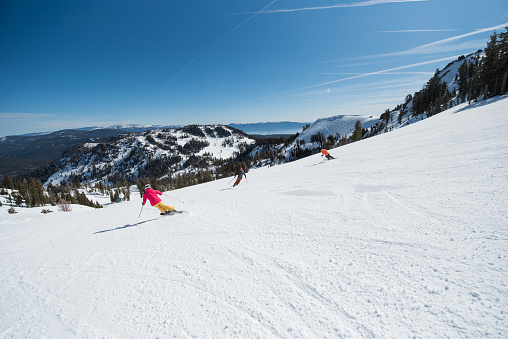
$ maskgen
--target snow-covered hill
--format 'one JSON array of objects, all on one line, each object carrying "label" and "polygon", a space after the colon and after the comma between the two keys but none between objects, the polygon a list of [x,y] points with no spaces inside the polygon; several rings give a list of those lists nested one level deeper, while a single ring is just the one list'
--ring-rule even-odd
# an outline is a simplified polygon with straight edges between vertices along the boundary
[{"label": "snow-covered hill", "polygon": [[322,132],[325,138],[331,135],[349,136],[353,132],[355,124],[359,120],[361,123],[363,128],[369,128],[379,121],[379,117],[367,116],[341,115],[318,119],[308,128],[299,135],[295,140],[303,140],[307,143],[310,143],[312,135]]},{"label": "snow-covered hill", "polygon": [[156,208],[142,205],[138,194],[131,200],[96,210],[75,206],[73,212],[40,213],[40,209],[18,209],[18,213],[10,216],[5,205],[0,208],[0,337],[175,338],[323,338],[327,337],[380,338],[483,338],[505,338],[508,331],[508,209],[508,100],[507,96],[469,106],[462,105],[404,128],[331,150],[337,160],[325,162],[317,155],[279,166],[252,170],[238,187],[231,189],[228,178],[165,193],[163,201],[189,213],[160,217]]},{"label": "snow-covered hill", "polygon": [[451,92],[458,90],[458,86],[456,81],[456,77],[459,72],[459,67],[465,62],[469,64],[477,63],[479,59],[483,58],[486,52],[480,51],[478,52],[472,53],[458,59],[448,64],[443,70],[439,71],[439,76],[442,80],[442,81],[446,82],[448,86],[448,90]]},{"label": "snow-covered hill", "polygon": [[117,180],[134,180],[139,177],[147,176],[160,178],[183,172],[194,171],[198,168],[214,170],[212,163],[213,159],[227,159],[240,152],[248,145],[255,142],[247,135],[228,126],[217,125],[203,126],[191,125],[180,129],[149,130],[141,134],[133,134],[117,136],[105,143],[86,143],[77,146],[51,165],[56,170],[46,181],[58,184],[75,176],[82,182],[99,180],[110,182]]},{"label": "snow-covered hill", "polygon": [[[405,100],[409,99],[408,101],[389,111],[389,117],[385,123],[381,119],[376,123],[370,125],[371,130],[367,133],[367,136],[379,134],[392,131],[420,121],[428,116],[429,112],[427,110],[426,114],[418,115],[414,115],[414,95],[408,94]],[[460,57],[456,60],[452,61],[441,70],[437,70],[436,74],[442,83],[446,83],[446,87],[450,95],[450,102],[448,107],[461,104],[460,93],[457,92],[459,88],[457,81],[459,74],[459,69],[463,63],[467,63],[468,65],[480,63],[485,54],[484,52],[480,51]],[[380,124],[383,124],[382,128],[378,128]],[[425,88],[427,84],[422,87]]]}]

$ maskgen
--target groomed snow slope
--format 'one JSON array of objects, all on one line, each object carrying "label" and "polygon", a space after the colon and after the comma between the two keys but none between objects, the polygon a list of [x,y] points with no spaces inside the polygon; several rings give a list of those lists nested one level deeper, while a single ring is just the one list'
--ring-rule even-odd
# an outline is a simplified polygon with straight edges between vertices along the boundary
[{"label": "groomed snow slope", "polygon": [[186,203],[163,196],[165,202],[190,213],[160,218],[156,209],[146,205],[136,226],[141,207],[139,195],[129,202],[112,205],[100,210],[74,208],[72,213],[56,212],[44,216],[38,209],[19,209],[17,215],[8,215],[5,204],[0,210],[0,337],[97,338],[230,338],[323,338],[327,337],[400,338],[416,337],[505,338],[508,334],[508,229],[508,98],[458,107],[402,129],[330,151],[338,160],[323,162],[318,154],[289,164],[250,171],[237,188],[227,188],[230,178],[166,193]]}]

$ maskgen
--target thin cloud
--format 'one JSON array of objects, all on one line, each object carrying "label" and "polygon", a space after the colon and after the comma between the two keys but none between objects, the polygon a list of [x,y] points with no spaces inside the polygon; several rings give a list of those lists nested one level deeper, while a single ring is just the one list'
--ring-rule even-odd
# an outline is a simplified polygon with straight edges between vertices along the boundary
[{"label": "thin cloud", "polygon": [[[325,96],[342,96],[346,95],[347,99],[351,99],[359,90],[362,92],[373,90],[373,92],[381,90],[406,89],[412,87],[416,88],[421,87],[422,82],[425,82],[428,78],[424,78],[412,75],[413,76],[381,81],[372,81],[360,84],[347,85],[323,88],[319,89],[312,89],[308,91],[288,94],[287,97],[292,98],[322,98]],[[428,76],[428,72],[422,72],[422,74],[414,74],[417,75],[423,75]],[[387,95],[383,92],[382,96]],[[385,73],[389,75],[394,73]],[[404,72],[400,72],[401,74],[405,74]],[[412,74],[408,72],[410,76]]]},{"label": "thin cloud", "polygon": [[[384,57],[406,56],[411,55],[425,55],[448,52],[466,50],[473,51],[484,48],[486,43],[485,39],[479,39],[460,42],[459,40],[465,38],[479,34],[490,32],[508,27],[508,23],[502,24],[486,28],[479,29],[474,31],[422,45],[403,51],[357,57],[353,60],[366,60]],[[345,64],[341,64],[340,67],[348,67],[368,65],[374,63],[362,62],[361,63]],[[322,62],[323,64],[330,63],[336,63],[342,60],[330,60]]]},{"label": "thin cloud", "polygon": [[57,116],[56,114],[44,114],[24,113],[4,112],[0,112],[0,119],[5,120],[29,120],[40,119],[53,118]]},{"label": "thin cloud", "polygon": [[[428,0],[368,0],[370,1],[354,2],[356,3],[339,4],[327,6],[310,7],[289,9],[264,10],[258,13],[263,14],[286,13],[301,11],[321,10],[341,8],[364,7],[392,3],[397,3],[420,2],[425,2]],[[247,13],[235,13],[238,14],[251,14],[252,12]]]},{"label": "thin cloud", "polygon": [[423,32],[443,32],[452,31],[456,31],[459,29],[421,29],[419,30],[397,30],[383,31],[379,31],[379,33],[404,33]]},{"label": "thin cloud", "polygon": [[[385,72],[381,74],[401,75],[432,75],[435,73],[433,72]],[[369,73],[347,73],[343,72],[333,73],[329,72],[331,73],[318,73],[316,74],[327,75],[362,75],[371,74]]]},{"label": "thin cloud", "polygon": [[456,36],[440,40],[403,51],[376,55],[370,57],[380,57],[410,55],[430,54],[454,51],[465,49],[473,49],[485,46],[485,40],[481,39],[462,42],[459,42],[459,40],[475,35],[493,31],[498,29],[502,29],[508,26],[508,22],[503,24],[487,28],[480,29],[472,32]]},{"label": "thin cloud", "polygon": [[456,55],[456,56],[447,57],[428,61],[407,65],[374,72],[366,73],[346,78],[335,80],[313,85],[295,89],[273,94],[264,97],[267,98],[277,96],[294,92],[323,86],[341,82],[354,79],[375,75],[380,74],[384,74],[395,71],[434,63],[452,60],[456,59],[460,56]]},{"label": "thin cloud", "polygon": [[251,16],[232,29],[200,52],[192,59],[175,75],[171,81],[173,81],[177,78],[197,59],[203,54],[228,36],[240,27],[252,19],[256,16],[261,13],[267,8],[277,1],[278,0],[273,0],[273,1],[257,12],[256,12]]}]

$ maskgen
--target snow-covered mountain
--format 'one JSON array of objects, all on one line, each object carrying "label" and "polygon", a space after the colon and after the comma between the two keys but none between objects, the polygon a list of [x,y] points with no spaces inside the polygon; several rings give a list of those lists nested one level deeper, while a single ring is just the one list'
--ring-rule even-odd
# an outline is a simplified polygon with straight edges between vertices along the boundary
[{"label": "snow-covered mountain", "polygon": [[508,96],[476,103],[462,104],[410,126],[330,150],[336,160],[323,162],[319,154],[279,166],[252,169],[237,188],[228,187],[231,177],[164,193],[162,201],[187,213],[161,217],[158,210],[146,204],[142,209],[139,194],[132,194],[132,200],[95,209],[75,205],[70,213],[47,207],[55,212],[41,215],[41,208],[16,208],[18,214],[8,214],[5,199],[0,210],[0,336],[18,338],[46,337],[115,338],[238,338],[505,338],[508,331],[508,292],[506,264],[508,256],[508,152]]},{"label": "snow-covered mountain", "polygon": [[[383,113],[376,124],[369,126],[370,130],[366,136],[370,136],[385,133],[412,124],[428,117],[430,112],[423,114],[415,114],[414,108],[414,104],[416,93],[415,95],[407,94],[406,101],[390,111],[384,122]],[[441,70],[437,70],[436,75],[445,86],[450,94],[451,103],[443,103],[443,107],[446,106],[450,107],[462,103],[459,97],[461,93],[457,93],[459,87],[457,81],[460,67],[463,63],[472,64],[478,64],[485,53],[481,51],[460,57],[456,60],[451,62]]]},{"label": "snow-covered mountain", "polygon": [[357,121],[361,122],[363,128],[369,128],[379,121],[379,117],[369,116],[339,115],[330,117],[318,119],[308,128],[301,133],[296,139],[299,141],[303,140],[306,143],[310,143],[312,136],[322,132],[325,137],[331,135],[350,136]]},{"label": "snow-covered mountain", "polygon": [[58,185],[64,180],[73,182],[75,178],[83,182],[98,181],[115,182],[124,180],[133,181],[139,177],[150,177],[163,178],[172,175],[200,170],[211,171],[215,170],[213,165],[214,159],[227,159],[238,153],[244,152],[247,146],[256,142],[242,132],[227,126],[219,125],[200,126],[196,125],[190,125],[183,128],[174,129],[148,130],[143,133],[120,135],[101,143],[86,143],[78,145],[70,150],[62,157],[48,166],[56,169],[46,181]]}]

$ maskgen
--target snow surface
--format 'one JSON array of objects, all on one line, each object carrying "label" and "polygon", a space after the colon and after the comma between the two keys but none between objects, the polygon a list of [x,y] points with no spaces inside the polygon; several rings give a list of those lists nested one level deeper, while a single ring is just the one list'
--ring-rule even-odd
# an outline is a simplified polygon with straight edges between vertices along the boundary
[{"label": "snow surface", "polygon": [[463,338],[508,337],[508,228],[508,99],[504,97],[488,104],[462,105],[407,127],[331,150],[337,159],[325,162],[317,155],[275,167],[252,170],[236,189],[228,186],[229,178],[166,193],[163,201],[189,213],[160,217],[158,210],[147,205],[142,209],[139,194],[132,194],[132,200],[96,210],[73,205],[73,211],[41,214],[39,209],[18,209],[18,214],[8,215],[6,205],[0,208],[0,337],[24,338],[186,338],[190,337],[209,338],[321,338],[330,337],[375,338],[440,337]]}]

